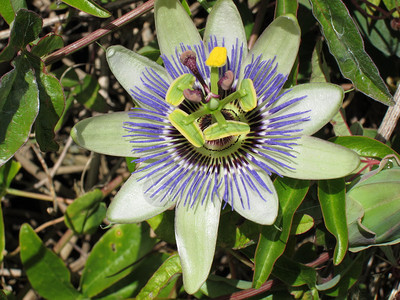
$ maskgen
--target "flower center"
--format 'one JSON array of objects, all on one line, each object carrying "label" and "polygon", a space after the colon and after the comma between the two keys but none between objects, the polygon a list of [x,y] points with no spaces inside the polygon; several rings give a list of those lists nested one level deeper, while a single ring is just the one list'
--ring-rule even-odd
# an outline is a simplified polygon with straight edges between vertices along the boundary
[{"label": "flower center", "polygon": [[[250,129],[249,124],[236,120],[227,113],[226,106],[233,101],[238,100],[241,109],[246,112],[253,110],[257,105],[257,101],[256,92],[252,80],[247,78],[242,80],[238,86],[237,90],[229,93],[225,98],[221,97],[230,91],[234,80],[234,75],[232,71],[227,71],[223,76],[219,77],[219,69],[225,65],[227,60],[227,52],[225,47],[214,47],[205,63],[211,68],[210,77],[210,85],[208,85],[197,68],[196,59],[196,55],[193,51],[189,50],[181,54],[180,59],[182,63],[190,70],[192,74],[184,74],[175,79],[170,86],[166,95],[166,101],[171,104],[177,107],[186,99],[186,100],[200,104],[199,108],[194,112],[189,114],[178,108],[175,109],[168,117],[172,125],[194,146],[198,148],[206,144],[211,145],[217,142],[223,144],[228,143],[236,136],[249,133]],[[193,88],[196,78],[201,87],[197,87]],[[204,126],[204,120],[207,120],[207,126]]]}]

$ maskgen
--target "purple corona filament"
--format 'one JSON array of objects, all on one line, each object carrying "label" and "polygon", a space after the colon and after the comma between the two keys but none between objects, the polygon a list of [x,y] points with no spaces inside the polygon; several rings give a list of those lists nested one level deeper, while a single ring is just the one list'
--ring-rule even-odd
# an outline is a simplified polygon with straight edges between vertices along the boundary
[{"label": "purple corona filament", "polygon": [[[292,163],[296,158],[296,154],[293,150],[301,130],[291,128],[292,125],[309,121],[308,111],[285,113],[285,109],[303,100],[304,97],[292,99],[284,103],[276,104],[284,94],[281,90],[288,76],[277,73],[277,64],[274,59],[265,61],[261,56],[253,57],[249,65],[243,66],[242,58],[243,46],[238,43],[231,48],[227,64],[221,68],[219,81],[220,95],[214,95],[221,99],[236,91],[241,68],[244,72],[244,77],[252,80],[258,99],[256,108],[248,112],[243,112],[236,100],[221,111],[227,120],[239,120],[248,124],[251,131],[244,135],[228,137],[206,142],[201,148],[196,148],[180,134],[168,120],[168,116],[175,108],[164,100],[170,84],[150,68],[142,73],[142,81],[147,91],[134,87],[130,92],[141,108],[135,108],[130,114],[141,122],[126,122],[123,127],[129,130],[126,136],[131,138],[132,148],[132,156],[139,152],[141,158],[135,161],[146,164],[136,171],[145,186],[144,190],[149,200],[157,205],[164,205],[180,201],[185,205],[193,206],[197,202],[222,200],[231,205],[234,197],[238,197],[243,208],[251,209],[250,193],[258,194],[265,202],[272,191],[258,174],[261,169],[264,174],[281,176],[279,169],[296,169]],[[190,115],[198,110],[201,106],[200,102],[204,102],[204,96],[200,90],[206,95],[210,92],[210,68],[205,65],[206,50],[203,44],[192,46],[181,45],[174,55],[169,56],[163,55],[164,66],[173,80],[185,73],[194,74],[196,81],[192,89],[184,92],[186,100],[180,104],[178,108]],[[206,116],[196,120],[202,130],[210,126],[211,118]],[[219,46],[215,37],[211,37],[208,49]]]}]

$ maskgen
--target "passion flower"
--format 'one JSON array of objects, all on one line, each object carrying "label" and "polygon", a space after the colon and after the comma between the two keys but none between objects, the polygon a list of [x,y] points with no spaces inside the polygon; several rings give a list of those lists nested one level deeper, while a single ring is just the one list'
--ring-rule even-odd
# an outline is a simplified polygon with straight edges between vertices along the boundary
[{"label": "passion flower", "polygon": [[208,19],[203,40],[182,6],[175,0],[160,0],[155,3],[156,30],[164,67],[121,46],[113,46],[107,49],[107,57],[111,70],[120,83],[132,96],[136,106],[131,112],[114,113],[83,120],[74,127],[71,134],[79,145],[94,151],[111,155],[137,157],[138,167],[113,200],[108,211],[108,219],[115,223],[140,222],[176,205],[175,232],[178,250],[181,260],[185,288],[188,293],[195,293],[208,276],[214,254],[221,206],[228,204],[245,218],[264,225],[274,224],[278,211],[278,199],[270,175],[307,179],[325,179],[345,176],[359,165],[359,157],[350,150],[310,136],[327,123],[338,110],[343,98],[343,90],[338,86],[326,83],[306,84],[287,89],[283,88],[297,55],[300,41],[300,29],[294,15],[282,16],[275,19],[260,37],[252,49],[248,51],[244,28],[237,8],[231,0],[217,0]]}]

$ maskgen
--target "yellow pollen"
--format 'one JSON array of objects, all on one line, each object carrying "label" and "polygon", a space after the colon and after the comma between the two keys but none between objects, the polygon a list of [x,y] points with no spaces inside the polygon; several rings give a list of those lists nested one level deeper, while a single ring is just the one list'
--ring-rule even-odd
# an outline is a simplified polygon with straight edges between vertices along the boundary
[{"label": "yellow pollen", "polygon": [[227,56],[227,51],[225,47],[215,47],[211,52],[208,58],[205,63],[206,63],[207,66],[214,67],[221,67],[225,65],[226,64]]}]

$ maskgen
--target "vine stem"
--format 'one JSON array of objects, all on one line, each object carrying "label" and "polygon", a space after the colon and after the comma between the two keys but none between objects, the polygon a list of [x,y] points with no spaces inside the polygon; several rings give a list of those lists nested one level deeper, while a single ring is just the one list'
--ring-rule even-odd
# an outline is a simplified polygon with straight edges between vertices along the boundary
[{"label": "vine stem", "polygon": [[85,37],[60,49],[56,51],[44,58],[45,65],[49,65],[85,47],[101,38],[128,23],[132,21],[139,16],[149,11],[153,8],[154,4],[154,0],[148,0],[148,1],[124,15],[112,21],[107,25],[103,28],[98,29]]},{"label": "vine stem", "polygon": [[395,103],[394,106],[389,107],[379,128],[376,137],[376,139],[380,141],[386,143],[384,142],[388,141],[394,130],[397,124],[400,117],[400,83],[397,87],[397,89],[393,99]]},{"label": "vine stem", "polygon": [[[272,279],[267,281],[258,289],[252,288],[234,293],[229,295],[222,296],[212,299],[215,300],[238,300],[247,299],[254,296],[261,294],[268,291],[273,287],[282,283],[276,279]],[[314,268],[323,264],[329,261],[332,257],[330,253],[324,251],[318,258],[311,262],[305,265],[309,267],[313,267]]]}]

